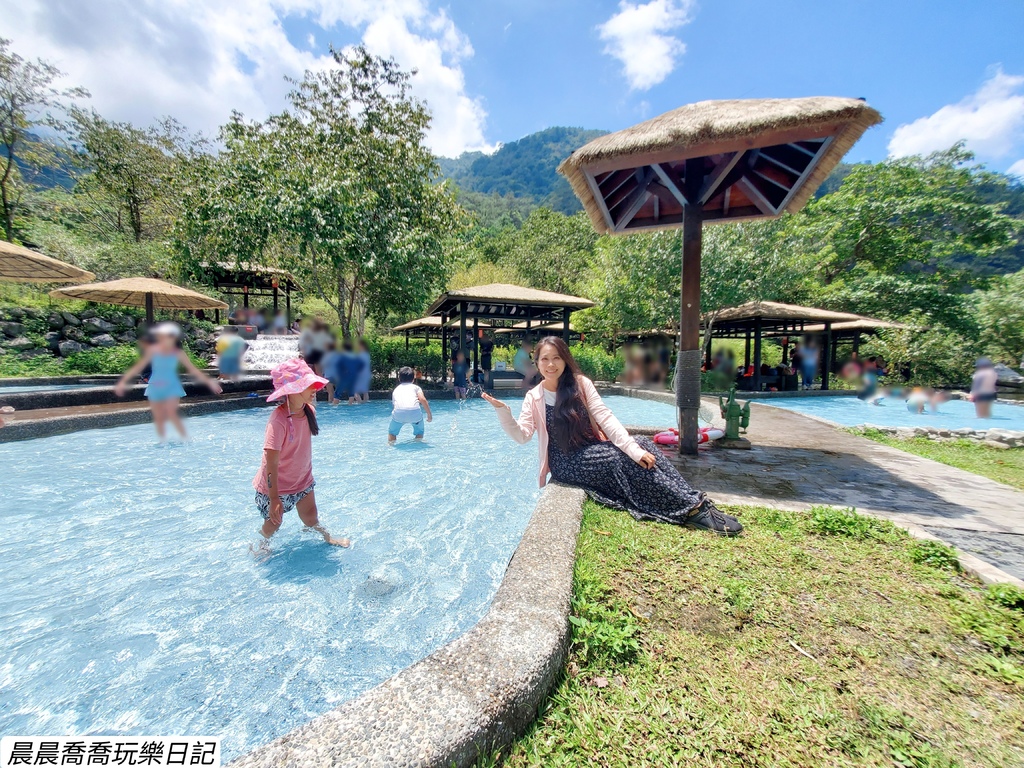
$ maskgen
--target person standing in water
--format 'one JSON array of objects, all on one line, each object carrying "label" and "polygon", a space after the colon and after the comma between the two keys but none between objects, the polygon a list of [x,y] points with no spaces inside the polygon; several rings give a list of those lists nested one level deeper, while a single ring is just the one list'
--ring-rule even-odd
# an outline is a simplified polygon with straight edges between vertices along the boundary
[{"label": "person standing in water", "polygon": [[992,362],[988,357],[982,357],[977,360],[973,377],[970,395],[970,399],[975,405],[977,418],[990,418],[992,414],[992,405],[997,398],[998,375]]},{"label": "person standing in water", "polygon": [[312,436],[319,434],[314,404],[316,392],[327,384],[327,380],[315,374],[303,360],[293,359],[280,364],[270,372],[274,388],[267,402],[282,401],[272,412],[266,428],[261,465],[252,482],[255,492],[255,504],[263,519],[259,552],[269,552],[269,540],[281,527],[284,514],[295,508],[300,519],[307,529],[319,533],[327,544],[344,547],[350,544],[349,539],[332,537],[319,520],[314,490],[315,484],[312,468]]},{"label": "person standing in water", "polygon": [[705,494],[691,487],[648,437],[631,437],[604,403],[591,381],[583,375],[564,340],[558,337],[546,337],[537,345],[534,359],[543,381],[527,392],[518,421],[506,404],[485,393],[483,397],[496,409],[502,428],[516,443],[527,443],[536,432],[539,440],[540,460],[539,484],[545,486],[550,472],[551,480],[584,489],[597,503],[629,512],[634,519],[655,521],[708,530],[722,536],[735,536],[744,529],[736,518],[722,513]]},{"label": "person standing in water", "polygon": [[220,394],[222,390],[219,384],[199,370],[180,346],[181,329],[175,322],[158,323],[153,329],[153,343],[147,347],[138,361],[125,372],[114,388],[117,397],[123,397],[127,388],[127,383],[148,366],[152,368],[145,391],[158,436],[162,442],[165,437],[167,423],[171,422],[182,438],[187,438],[187,433],[179,411],[180,398],[186,395],[179,376],[179,366],[183,366],[189,373],[204,384],[215,394]]}]

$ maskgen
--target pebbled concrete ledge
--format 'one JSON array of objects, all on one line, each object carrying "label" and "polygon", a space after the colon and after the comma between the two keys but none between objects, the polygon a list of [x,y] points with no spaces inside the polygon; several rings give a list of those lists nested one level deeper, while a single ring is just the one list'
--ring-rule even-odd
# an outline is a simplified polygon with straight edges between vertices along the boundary
[{"label": "pebbled concrete ledge", "polygon": [[561,674],[570,639],[568,623],[576,543],[585,495],[581,490],[552,483],[545,488],[488,613],[464,635],[376,687],[274,741],[230,763],[231,768],[316,768],[328,766],[426,768],[472,765],[481,756],[516,739],[534,721],[540,705]]}]

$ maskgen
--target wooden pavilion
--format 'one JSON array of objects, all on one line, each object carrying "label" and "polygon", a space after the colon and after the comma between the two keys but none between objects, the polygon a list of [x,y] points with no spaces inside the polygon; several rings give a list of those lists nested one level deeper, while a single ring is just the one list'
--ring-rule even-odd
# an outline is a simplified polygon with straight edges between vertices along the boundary
[{"label": "wooden pavilion", "polygon": [[[523,330],[528,334],[534,327],[562,322],[562,336],[568,343],[571,326],[570,317],[572,312],[594,306],[589,299],[514,285],[497,283],[448,291],[438,298],[429,308],[428,315],[440,316],[442,325],[446,325],[452,318],[458,318],[461,339],[465,338],[468,321],[472,321],[473,338],[477,338],[481,320],[490,322],[494,328],[511,326],[523,322]],[[447,336],[442,335],[442,358],[448,360]],[[478,345],[474,345],[473,369],[478,368]]]},{"label": "wooden pavilion", "polygon": [[[272,297],[274,314],[278,313],[280,294],[284,293],[287,321],[291,324],[291,292],[302,290],[293,275],[282,269],[246,263],[217,262],[201,265],[206,282],[223,295],[243,296],[243,307],[248,309],[250,296]],[[217,310],[216,322],[220,322],[219,310]]]},{"label": "wooden pavilion", "polygon": [[557,169],[568,179],[598,232],[616,234],[682,226],[680,340],[676,374],[676,404],[679,412],[680,452],[696,455],[700,398],[700,270],[703,223],[772,218],[799,210],[866,129],[882,121],[880,114],[860,99],[828,97],[707,101],[686,105],[628,129],[602,136],[575,151]]},{"label": "wooden pavilion", "polygon": [[[420,337],[426,342],[433,338],[442,338],[444,334],[441,325],[441,318],[437,316],[425,316],[396,326],[391,330],[396,333],[404,333],[407,350],[409,346],[410,338]],[[493,326],[489,323],[483,323],[477,322],[474,327],[478,329],[489,329]],[[458,321],[454,318],[447,323],[447,328],[455,328]]]},{"label": "wooden pavilion", "polygon": [[565,334],[564,322],[558,322],[541,325],[528,329],[525,321],[510,327],[496,329],[495,334],[517,339],[525,338],[530,334],[561,336],[569,341],[581,339],[582,333],[570,322],[568,338]]}]

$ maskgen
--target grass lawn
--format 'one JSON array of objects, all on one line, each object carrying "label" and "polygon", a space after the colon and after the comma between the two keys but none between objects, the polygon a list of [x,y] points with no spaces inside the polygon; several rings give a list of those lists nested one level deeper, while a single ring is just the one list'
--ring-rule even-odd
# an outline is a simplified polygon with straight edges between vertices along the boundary
[{"label": "grass lawn", "polygon": [[876,430],[851,430],[877,442],[990,478],[999,482],[1024,490],[1024,449],[999,449],[986,446],[967,440],[958,440],[946,443],[933,441],[926,438],[899,439]]},{"label": "grass lawn", "polygon": [[748,528],[745,535],[733,541],[670,526],[635,522],[628,515],[587,503],[577,557],[573,614],[574,637],[566,673],[528,734],[507,750],[480,761],[481,766],[1002,766],[1024,766],[1024,591],[1008,587],[987,589],[959,572],[953,551],[940,544],[916,541],[888,523],[825,507],[802,515],[763,508],[733,508]]}]

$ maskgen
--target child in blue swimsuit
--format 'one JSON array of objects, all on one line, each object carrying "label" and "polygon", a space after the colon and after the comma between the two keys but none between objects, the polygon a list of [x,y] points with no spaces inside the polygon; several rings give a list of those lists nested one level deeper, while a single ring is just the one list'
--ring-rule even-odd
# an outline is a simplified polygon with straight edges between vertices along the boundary
[{"label": "child in blue swimsuit", "polygon": [[159,439],[164,440],[168,420],[173,424],[183,439],[187,434],[179,413],[179,400],[186,395],[179,376],[179,365],[183,365],[192,375],[201,381],[215,394],[220,394],[222,387],[196,367],[178,344],[181,337],[181,329],[176,323],[160,323],[153,330],[155,342],[148,347],[140,359],[121,378],[115,388],[118,398],[124,395],[128,382],[147,366],[151,366],[151,372],[145,392]]}]

